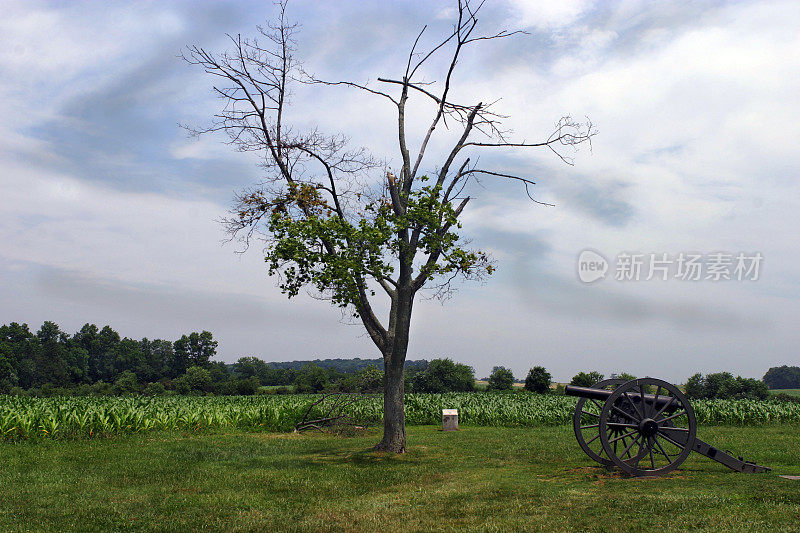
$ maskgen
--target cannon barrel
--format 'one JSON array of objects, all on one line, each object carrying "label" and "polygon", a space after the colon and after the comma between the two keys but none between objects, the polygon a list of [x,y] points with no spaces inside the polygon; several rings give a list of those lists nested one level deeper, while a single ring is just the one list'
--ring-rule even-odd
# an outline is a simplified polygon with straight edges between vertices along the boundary
[{"label": "cannon barrel", "polygon": [[[614,391],[603,389],[597,389],[589,387],[583,387],[571,385],[567,385],[564,390],[565,395],[573,396],[605,402],[611,395]],[[656,409],[660,409],[665,406],[674,402],[674,398],[670,396],[659,395],[657,399],[654,394],[644,394],[644,401],[649,404],[655,404]],[[634,402],[642,396],[637,393],[630,393],[629,396]]]}]

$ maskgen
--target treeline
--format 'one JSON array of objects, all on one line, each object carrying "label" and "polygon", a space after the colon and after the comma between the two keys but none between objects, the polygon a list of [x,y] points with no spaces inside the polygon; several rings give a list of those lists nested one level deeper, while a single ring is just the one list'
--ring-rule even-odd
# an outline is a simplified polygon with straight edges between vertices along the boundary
[{"label": "treeline", "polygon": [[[357,357],[350,359],[337,358],[331,359],[299,360],[284,362],[270,362],[266,363],[269,367],[277,369],[284,369],[299,370],[309,364],[318,366],[325,369],[335,370],[342,373],[356,373],[370,366],[378,368],[383,367],[383,360],[379,358],[371,359],[362,359]],[[428,367],[428,361],[424,360],[405,361],[405,369],[412,372],[422,370]]]},{"label": "treeline", "polygon": [[[316,392],[331,390],[354,392],[378,391],[382,388],[383,376],[381,360],[339,359],[269,363],[254,357],[241,357],[234,365],[212,360],[217,352],[217,343],[209,331],[187,333],[175,341],[124,338],[109,326],[101,328],[93,324],[86,324],[77,332],[71,335],[61,330],[57,324],[47,321],[34,333],[27,324],[11,323],[0,327],[0,393],[41,395],[130,394],[140,393],[153,395],[166,393],[189,394],[247,395],[260,393]],[[427,369],[427,361],[407,361],[410,375]]]},{"label": "treeline", "polygon": [[[26,324],[11,323],[0,327],[0,393],[47,395],[66,394],[160,394],[164,393],[238,395],[333,391],[354,392],[376,392],[381,390],[384,378],[381,359],[333,359],[269,363],[255,357],[242,357],[232,364],[211,360],[216,355],[217,343],[209,331],[187,333],[175,341],[124,338],[110,327],[87,324],[71,335],[60,330],[57,324],[47,321],[34,334]],[[693,375],[684,386],[689,398],[744,398],[763,399],[769,396],[768,388],[800,388],[800,367],[771,367],[762,380],[738,377],[726,372]],[[474,371],[471,367],[448,359],[406,361],[406,391],[426,393],[461,392],[476,390]],[[562,392],[562,386],[551,389],[551,375],[543,366],[537,366],[530,369],[524,381],[524,390],[539,393]],[[513,390],[517,381],[510,369],[496,365],[488,379],[485,389],[498,391]],[[594,371],[577,373],[570,383],[589,387],[604,377],[601,373]],[[636,377],[622,372],[610,377],[628,380]]]},{"label": "treeline", "polygon": [[[684,392],[689,399],[766,399],[770,396],[767,384],[754,378],[744,378],[740,376],[735,377],[727,371],[718,373],[710,373],[705,375],[698,373],[689,378],[684,387]],[[572,378],[571,384],[588,388],[605,377],[600,373],[592,370],[592,372],[581,372]],[[613,374],[609,377],[627,381],[637,378],[627,373],[620,374]]]},{"label": "treeline", "polygon": [[71,389],[96,385],[95,390],[100,391],[122,379],[122,388],[130,388],[132,383],[141,384],[170,382],[184,376],[189,368],[195,367],[226,373],[225,363],[213,363],[209,360],[216,354],[217,343],[209,331],[187,333],[174,341],[124,338],[109,326],[101,328],[93,324],[86,324],[73,335],[63,332],[55,322],[46,321],[34,334],[26,324],[11,323],[0,327],[0,392],[9,392],[13,389]]}]

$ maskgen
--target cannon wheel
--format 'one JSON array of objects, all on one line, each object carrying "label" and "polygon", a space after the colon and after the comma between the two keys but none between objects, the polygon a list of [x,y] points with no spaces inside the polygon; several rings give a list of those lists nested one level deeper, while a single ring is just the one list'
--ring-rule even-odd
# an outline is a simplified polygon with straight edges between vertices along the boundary
[{"label": "cannon wheel", "polygon": [[[612,461],[614,465],[633,476],[653,476],[665,474],[677,468],[691,454],[696,438],[696,418],[692,407],[685,395],[675,386],[665,381],[652,378],[640,378],[625,383],[616,388],[604,405],[599,418],[599,432],[604,452]],[[658,403],[664,397],[672,397],[671,401]],[[651,401],[642,401],[647,394]],[[628,441],[624,446],[621,441]]]},{"label": "cannon wheel", "polygon": [[[599,420],[603,405],[598,401],[580,397],[573,413],[573,427],[576,438],[581,448],[589,457],[605,466],[611,466],[615,464],[605,454],[599,436]],[[597,389],[613,389],[626,382],[622,379],[606,379],[597,382],[591,387]]]}]

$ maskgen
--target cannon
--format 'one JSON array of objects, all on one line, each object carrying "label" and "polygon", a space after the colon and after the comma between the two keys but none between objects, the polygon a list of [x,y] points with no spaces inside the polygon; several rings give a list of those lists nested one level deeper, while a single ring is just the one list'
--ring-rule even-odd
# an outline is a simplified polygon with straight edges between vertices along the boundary
[{"label": "cannon", "polygon": [[566,386],[564,394],[579,397],[573,415],[573,426],[579,445],[589,457],[607,467],[617,467],[631,476],[656,476],[668,473],[679,467],[693,450],[734,470],[747,473],[765,472],[770,469],[716,448],[696,437],[697,426],[695,414],[691,404],[679,388],[663,380],[652,378],[641,378],[628,381],[617,379],[602,380],[590,387]]}]

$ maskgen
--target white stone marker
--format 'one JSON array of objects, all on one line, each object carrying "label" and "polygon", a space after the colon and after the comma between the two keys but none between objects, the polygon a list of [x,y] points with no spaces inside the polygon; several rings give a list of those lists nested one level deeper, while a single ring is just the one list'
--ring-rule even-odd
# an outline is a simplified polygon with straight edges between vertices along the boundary
[{"label": "white stone marker", "polygon": [[442,427],[443,431],[458,431],[458,409],[442,409]]}]

